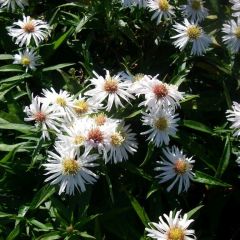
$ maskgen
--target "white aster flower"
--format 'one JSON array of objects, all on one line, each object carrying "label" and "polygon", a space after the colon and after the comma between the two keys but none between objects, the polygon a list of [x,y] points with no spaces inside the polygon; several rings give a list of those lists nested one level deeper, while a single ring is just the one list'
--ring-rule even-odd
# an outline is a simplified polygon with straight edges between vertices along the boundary
[{"label": "white aster flower", "polygon": [[43,140],[44,139],[46,138],[50,139],[48,129],[53,130],[57,132],[59,132],[59,126],[61,121],[59,113],[56,113],[54,108],[48,104],[46,103],[41,103],[39,98],[37,95],[36,97],[32,99],[32,102],[29,107],[27,105],[24,110],[28,117],[23,119],[26,121],[35,121],[37,127],[41,127]]},{"label": "white aster flower", "polygon": [[107,147],[107,152],[109,153],[108,157],[108,161],[116,163],[128,160],[128,155],[129,153],[133,155],[137,150],[136,134],[131,132],[130,125],[123,126],[125,125],[121,124],[117,127],[116,131],[110,133],[108,137],[109,137],[109,144]]},{"label": "white aster flower", "polygon": [[59,144],[57,147],[55,146],[56,153],[49,151],[48,159],[46,164],[43,164],[47,172],[46,175],[51,175],[44,181],[51,181],[50,185],[60,184],[59,195],[64,192],[70,195],[74,195],[76,189],[81,192],[84,192],[86,189],[85,184],[91,184],[95,183],[98,176],[93,172],[88,169],[97,166],[97,164],[93,162],[98,158],[98,154],[94,154],[90,155],[89,151],[85,151],[81,156],[74,150],[69,150],[64,148],[61,148]]},{"label": "white aster flower", "polygon": [[190,180],[192,180],[194,176],[194,173],[192,172],[192,168],[195,161],[191,158],[187,158],[185,154],[183,154],[183,151],[178,149],[175,145],[171,149],[169,148],[163,149],[163,152],[166,158],[162,158],[162,162],[156,162],[161,165],[160,166],[155,168],[156,171],[160,171],[163,172],[156,177],[160,179],[160,183],[166,182],[170,180],[174,180],[171,184],[167,189],[167,191],[170,191],[178,182],[178,193],[179,195],[182,191],[186,191],[185,192],[189,189],[190,185]]},{"label": "white aster flower", "polygon": [[28,6],[28,0],[0,0],[0,7],[3,8],[7,8],[7,10],[12,10],[10,11],[15,12],[16,8],[16,6],[21,7],[19,8],[24,9],[25,6]]},{"label": "white aster flower", "polygon": [[238,18],[237,21],[233,20],[233,19],[224,24],[223,25],[222,32],[226,33],[225,34],[222,38],[224,43],[225,43],[230,50],[234,53],[236,53],[239,51],[240,45],[240,18]]},{"label": "white aster flower", "polygon": [[232,109],[233,110],[227,110],[226,112],[227,116],[226,116],[228,121],[233,123],[232,124],[230,127],[230,128],[234,130],[234,132],[233,136],[237,136],[237,138],[240,134],[240,104],[236,102],[233,102]]},{"label": "white aster flower", "polygon": [[174,11],[174,7],[171,5],[170,5],[168,0],[147,0],[147,6],[151,12],[154,11],[154,13],[151,18],[151,20],[157,18],[157,24],[159,24],[161,22],[162,18],[165,19],[171,19],[172,16],[175,16]]},{"label": "white aster flower", "polygon": [[134,75],[125,73],[126,72],[120,72],[120,75],[125,81],[129,81],[130,83],[129,92],[135,94],[136,96],[140,96],[139,89],[141,89],[142,85],[145,81],[147,81],[151,80],[151,76],[140,73]]},{"label": "white aster flower", "polygon": [[40,65],[40,63],[39,62],[41,58],[40,57],[35,51],[34,53],[34,49],[29,50],[28,48],[23,52],[19,51],[19,54],[15,54],[14,56],[14,60],[13,64],[20,64],[26,67],[26,72],[29,70],[27,69],[36,70],[36,66]]},{"label": "white aster flower", "polygon": [[30,46],[32,39],[36,45],[37,46],[50,35],[50,26],[45,22],[41,20],[36,20],[32,18],[29,16],[23,16],[23,21],[19,20],[17,22],[12,23],[16,26],[7,27],[8,33],[12,38],[16,40],[15,44],[19,45],[21,47],[24,45],[28,46],[29,44]]},{"label": "white aster flower", "polygon": [[211,42],[210,38],[197,23],[191,23],[186,19],[184,19],[184,21],[183,25],[178,23],[174,25],[173,25],[175,32],[176,30],[179,34],[176,35],[170,38],[177,39],[172,43],[182,51],[186,46],[189,42],[193,44],[191,51],[191,54],[196,55],[203,55],[206,51]]},{"label": "white aster flower", "polygon": [[74,112],[77,117],[81,117],[89,114],[97,112],[102,107],[101,104],[98,104],[91,101],[92,100],[85,97],[84,97],[80,94],[75,100],[74,98],[73,104],[73,108]]},{"label": "white aster flower", "polygon": [[152,141],[157,147],[161,146],[163,143],[167,145],[168,145],[170,140],[169,136],[175,136],[177,131],[177,125],[178,127],[177,121],[180,119],[176,117],[179,115],[174,113],[171,109],[156,108],[158,109],[152,108],[149,113],[147,113],[143,112],[143,118],[142,116],[143,125],[146,125],[151,127],[150,129],[146,131],[141,133],[142,134],[149,134],[148,140]]},{"label": "white aster flower", "polygon": [[175,215],[174,215],[172,211],[170,211],[169,216],[165,214],[163,215],[165,219],[163,219],[161,215],[159,218],[159,222],[158,223],[152,222],[148,223],[148,224],[150,228],[146,228],[144,229],[148,232],[147,236],[153,239],[162,240],[196,240],[195,231],[191,229],[188,229],[189,225],[195,220],[191,219],[188,219],[187,213],[186,215],[185,213],[183,217],[180,216],[181,210],[177,211]]},{"label": "white aster flower", "polygon": [[64,90],[60,90],[58,94],[52,87],[50,91],[46,89],[43,89],[43,93],[44,97],[39,98],[42,102],[46,102],[54,107],[56,111],[61,113],[63,117],[67,117],[67,120],[72,121],[70,120],[74,117],[73,106],[73,96],[71,96],[68,92]]},{"label": "white aster flower", "polygon": [[138,93],[140,94],[144,94],[145,96],[145,100],[138,105],[141,106],[143,105],[148,107],[149,108],[157,107],[157,106],[165,108],[170,107],[171,107],[175,110],[176,108],[180,106],[179,101],[183,99],[183,92],[178,91],[178,87],[175,85],[165,83],[157,79],[158,75],[157,75],[151,79],[152,80],[142,81],[141,85],[138,89]]},{"label": "white aster flower", "polygon": [[234,5],[230,8],[234,11],[237,11],[232,14],[233,17],[240,17],[240,1],[238,0],[230,0],[229,2],[233,4]]},{"label": "white aster flower", "polygon": [[200,0],[188,0],[188,3],[189,4],[180,6],[181,11],[182,10],[184,17],[188,18],[191,22],[200,22],[205,19],[208,14],[208,9],[203,6],[204,1]]},{"label": "white aster flower", "polygon": [[134,96],[128,92],[129,85],[129,81],[124,81],[120,78],[120,74],[112,76],[111,77],[108,70],[106,70],[106,73],[105,78],[101,76],[100,76],[95,72],[93,72],[96,77],[97,78],[90,79],[91,83],[95,88],[86,92],[85,91],[85,95],[90,96],[92,101],[99,104],[103,102],[106,98],[107,99],[107,103],[106,110],[109,111],[112,109],[113,103],[117,109],[120,105],[120,107],[124,108],[124,106],[121,101],[120,98],[125,100],[126,102],[130,103],[130,99],[134,99]]}]

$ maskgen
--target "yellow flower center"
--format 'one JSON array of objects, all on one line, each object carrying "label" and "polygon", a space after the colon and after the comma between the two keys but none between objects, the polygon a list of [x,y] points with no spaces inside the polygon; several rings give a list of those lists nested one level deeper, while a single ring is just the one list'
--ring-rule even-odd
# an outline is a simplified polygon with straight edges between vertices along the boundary
[{"label": "yellow flower center", "polygon": [[163,97],[167,96],[168,92],[168,90],[164,84],[157,84],[155,85],[154,85],[152,90],[154,94],[155,94],[158,99]]},{"label": "yellow flower center", "polygon": [[31,62],[29,57],[25,56],[24,55],[21,59],[21,64],[24,65],[29,65],[30,63]]},{"label": "yellow flower center", "polygon": [[191,4],[192,8],[192,9],[197,10],[199,10],[201,7],[201,1],[199,0],[193,0]]},{"label": "yellow flower center", "polygon": [[159,118],[159,119],[155,121],[155,126],[158,130],[163,131],[167,129],[168,127],[168,122],[166,118],[162,117]]},{"label": "yellow flower center", "polygon": [[115,93],[118,89],[118,83],[115,79],[109,78],[111,79],[108,79],[105,81],[104,88],[105,91],[111,93]]},{"label": "yellow flower center", "polygon": [[174,165],[174,169],[177,174],[181,174],[181,175],[185,173],[186,173],[186,172],[189,168],[189,164],[186,160],[182,159],[178,159],[175,163]]},{"label": "yellow flower center", "polygon": [[40,122],[44,122],[46,119],[46,115],[42,112],[38,112],[34,115],[35,121]]},{"label": "yellow flower center", "polygon": [[100,114],[94,116],[95,123],[99,126],[100,126],[104,125],[107,119],[106,115],[104,113],[100,113]]},{"label": "yellow flower center", "polygon": [[182,229],[177,227],[173,227],[175,228],[171,228],[168,233],[168,237],[167,240],[184,240],[184,235],[185,235]]},{"label": "yellow flower center", "polygon": [[88,103],[84,100],[77,100],[74,105],[74,109],[77,114],[83,114],[88,112],[89,108],[89,107]]},{"label": "yellow flower center", "polygon": [[202,32],[201,28],[195,25],[190,25],[192,26],[189,26],[187,30],[187,34],[189,38],[194,40],[199,38],[200,37]]},{"label": "yellow flower center", "polygon": [[65,107],[67,104],[65,99],[61,97],[57,97],[56,102],[56,103],[62,107]]},{"label": "yellow flower center", "polygon": [[76,160],[67,158],[65,160],[64,158],[63,165],[63,173],[66,175],[73,175],[77,174],[78,170],[79,172],[80,167],[79,163]]},{"label": "yellow flower center", "polygon": [[103,134],[100,129],[96,128],[95,129],[91,129],[88,134],[88,140],[91,140],[95,143],[102,143],[104,138]]},{"label": "yellow flower center", "polygon": [[236,26],[234,33],[237,38],[240,39],[240,26],[238,26],[237,28]]},{"label": "yellow flower center", "polygon": [[34,32],[35,30],[35,26],[33,22],[31,21],[30,21],[26,23],[25,24],[22,28],[25,32],[30,33]]},{"label": "yellow flower center", "polygon": [[159,9],[163,11],[168,11],[170,7],[170,6],[167,0],[158,0]]},{"label": "yellow flower center", "polygon": [[115,146],[119,146],[123,144],[122,143],[126,140],[125,139],[121,134],[122,133],[117,132],[112,135],[111,136],[111,144]]},{"label": "yellow flower center", "polygon": [[141,80],[144,76],[144,74],[140,73],[137,74],[133,76],[133,81],[136,82]]},{"label": "yellow flower center", "polygon": [[75,136],[74,140],[74,144],[79,145],[83,144],[85,140],[85,137],[81,135],[77,135],[79,136]]}]

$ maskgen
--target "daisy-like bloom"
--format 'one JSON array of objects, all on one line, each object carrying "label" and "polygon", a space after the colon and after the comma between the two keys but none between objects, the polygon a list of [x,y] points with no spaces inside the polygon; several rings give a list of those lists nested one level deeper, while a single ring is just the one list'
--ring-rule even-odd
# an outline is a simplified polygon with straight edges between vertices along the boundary
[{"label": "daisy-like bloom", "polygon": [[150,228],[146,228],[144,229],[148,232],[147,236],[153,239],[162,240],[196,240],[195,231],[191,229],[188,229],[189,225],[195,220],[191,219],[188,219],[187,213],[186,215],[185,213],[183,217],[180,216],[181,210],[178,211],[177,211],[175,215],[174,215],[172,211],[170,211],[169,216],[165,214],[163,214],[163,215],[165,219],[164,220],[162,216],[159,217],[159,221],[158,223],[152,222],[148,223],[148,224]]},{"label": "daisy-like bloom", "polygon": [[94,160],[98,159],[98,155],[94,154],[90,155],[88,150],[86,151],[80,156],[77,151],[68,149],[59,145],[55,147],[56,153],[49,151],[48,154],[48,159],[46,164],[43,164],[47,172],[45,175],[51,175],[44,181],[51,181],[50,185],[60,184],[59,195],[64,192],[70,195],[74,195],[76,189],[81,192],[84,192],[86,189],[85,185],[94,183],[98,177],[95,173],[88,169],[97,166]]},{"label": "daisy-like bloom", "polygon": [[226,112],[227,116],[226,116],[228,121],[232,123],[233,124],[229,127],[234,130],[234,132],[233,136],[237,136],[237,138],[240,134],[240,104],[236,102],[233,102],[232,109],[233,110],[227,110]]},{"label": "daisy-like bloom", "polygon": [[28,0],[0,0],[0,7],[3,8],[7,8],[7,10],[11,10],[13,13],[16,9],[16,6],[21,7],[19,8],[24,9],[25,6],[28,6]]},{"label": "daisy-like bloom", "polygon": [[161,22],[162,18],[165,19],[171,19],[172,16],[175,16],[174,11],[174,7],[171,5],[170,5],[168,0],[148,0],[147,2],[147,6],[151,12],[154,11],[154,13],[151,18],[151,20],[155,19],[156,17],[157,21],[157,25],[158,24]]},{"label": "daisy-like bloom", "polygon": [[174,114],[173,110],[169,108],[152,108],[149,113],[147,113],[143,112],[143,118],[142,116],[143,125],[146,125],[151,127],[150,129],[146,131],[141,133],[142,134],[149,134],[148,140],[152,141],[157,147],[161,146],[163,143],[167,145],[168,145],[170,140],[169,136],[175,136],[177,131],[177,126],[178,126],[177,122],[180,118],[177,118],[178,114]]},{"label": "daisy-like bloom", "polygon": [[15,54],[14,56],[14,60],[13,64],[20,64],[26,67],[26,72],[29,70],[27,69],[36,70],[36,66],[40,65],[40,63],[39,62],[41,58],[40,57],[35,51],[34,53],[34,49],[29,50],[28,48],[23,52],[19,51],[19,54]]},{"label": "daisy-like bloom", "polygon": [[133,155],[137,150],[136,134],[131,132],[130,125],[123,126],[125,125],[121,124],[120,124],[115,131],[110,134],[109,135],[109,141],[108,150],[107,150],[109,153],[108,157],[108,161],[116,163],[128,160],[128,153],[132,154]]},{"label": "daisy-like bloom", "polygon": [[230,8],[234,11],[237,11],[232,14],[233,17],[240,17],[240,1],[238,0],[230,0],[229,2],[233,4],[234,5]]},{"label": "daisy-like bloom", "polygon": [[120,75],[125,81],[129,81],[130,82],[130,86],[129,91],[137,96],[139,96],[140,95],[139,90],[144,82],[147,81],[151,80],[151,76],[140,73],[134,75],[125,73],[126,72],[120,72]]},{"label": "daisy-like bloom", "polygon": [[9,27],[7,27],[8,33],[13,39],[16,39],[15,44],[19,45],[21,48],[24,44],[25,45],[27,46],[31,44],[32,40],[33,40],[36,45],[37,46],[50,35],[50,26],[45,22],[41,20],[36,20],[32,18],[29,16],[24,16],[23,14],[23,21],[19,20],[18,21],[13,23],[13,26]]},{"label": "daisy-like bloom", "polygon": [[192,22],[200,22],[205,19],[208,14],[208,9],[203,6],[204,1],[200,0],[188,0],[188,3],[189,4],[180,6],[181,9],[184,16],[190,20]]},{"label": "daisy-like bloom", "polygon": [[32,99],[32,102],[29,107],[27,105],[24,110],[28,117],[23,119],[26,121],[35,121],[37,127],[41,127],[43,140],[44,139],[46,138],[50,139],[48,129],[53,130],[57,132],[59,132],[59,127],[61,120],[59,113],[56,113],[54,108],[45,102],[46,103],[41,103],[39,98],[37,95],[36,97]]},{"label": "daisy-like bloom", "polygon": [[171,184],[167,189],[167,191],[170,191],[178,182],[178,194],[189,189],[190,185],[190,180],[192,180],[194,176],[194,173],[192,172],[192,168],[195,161],[191,157],[187,158],[185,154],[183,154],[183,151],[178,149],[175,145],[171,149],[169,148],[163,149],[163,152],[166,158],[162,158],[162,162],[156,162],[161,165],[160,166],[155,168],[156,171],[160,171],[163,172],[156,177],[160,179],[160,183],[166,182],[170,180],[174,180]]},{"label": "daisy-like bloom", "polygon": [[73,102],[73,107],[74,113],[75,113],[77,117],[81,117],[86,115],[89,114],[96,112],[101,108],[101,105],[97,105],[97,104],[92,102],[91,99],[87,99],[86,97],[82,97],[81,93]]},{"label": "daisy-like bloom", "polygon": [[174,25],[173,25],[175,32],[176,30],[179,34],[175,36],[174,36],[170,38],[177,39],[172,43],[182,51],[190,41],[193,45],[191,50],[191,54],[196,55],[203,55],[206,51],[211,42],[210,38],[197,23],[191,23],[186,19],[184,19],[184,21],[183,25],[178,23]]},{"label": "daisy-like bloom", "polygon": [[230,50],[234,53],[236,53],[239,51],[240,45],[240,18],[238,18],[237,21],[233,20],[233,19],[224,24],[223,25],[222,32],[226,33],[225,34],[222,38],[224,43],[225,43]]},{"label": "daisy-like bloom", "polygon": [[157,79],[158,75],[157,75],[151,79],[152,80],[142,81],[141,87],[138,88],[139,95],[140,94],[144,94],[145,96],[145,100],[141,103],[138,105],[141,106],[143,105],[149,107],[147,108],[152,108],[157,106],[165,108],[167,107],[171,107],[175,110],[179,105],[179,101],[183,99],[183,92],[178,91],[178,87],[175,85],[165,83]]},{"label": "daisy-like bloom", "polygon": [[71,121],[72,117],[74,116],[73,107],[73,96],[71,96],[68,92],[64,90],[60,90],[58,94],[52,87],[50,91],[46,89],[43,89],[43,95],[45,96],[40,98],[42,102],[46,102],[54,107],[56,111],[61,113],[63,117],[67,117],[67,120]]},{"label": "daisy-like bloom", "polygon": [[124,80],[120,78],[120,74],[115,75],[110,77],[110,73],[107,69],[106,72],[105,78],[101,76],[100,76],[95,72],[93,72],[96,77],[96,78],[91,79],[91,83],[95,88],[86,92],[85,91],[85,95],[90,96],[92,101],[99,104],[103,102],[106,98],[107,99],[107,103],[106,110],[109,111],[112,109],[113,103],[117,109],[120,105],[120,107],[124,108],[124,106],[121,101],[120,98],[124,99],[126,102],[130,103],[130,99],[134,99],[133,95],[129,93],[128,89],[130,85],[128,81],[124,81]]}]

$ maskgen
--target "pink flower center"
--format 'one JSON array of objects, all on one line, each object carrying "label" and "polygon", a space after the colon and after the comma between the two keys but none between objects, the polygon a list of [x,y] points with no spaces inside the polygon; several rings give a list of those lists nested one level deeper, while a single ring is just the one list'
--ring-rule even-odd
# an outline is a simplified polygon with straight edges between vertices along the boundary
[{"label": "pink flower center", "polygon": [[154,84],[152,91],[153,89],[153,92],[156,96],[158,99],[167,96],[168,92],[168,91],[165,85],[163,84],[156,84],[155,86]]},{"label": "pink flower center", "polygon": [[96,128],[95,129],[91,129],[88,134],[88,140],[91,140],[95,143],[99,143],[103,142],[103,133],[99,130],[101,129]]},{"label": "pink flower center", "polygon": [[34,116],[35,120],[38,122],[44,122],[46,119],[46,115],[42,112],[37,112]]}]

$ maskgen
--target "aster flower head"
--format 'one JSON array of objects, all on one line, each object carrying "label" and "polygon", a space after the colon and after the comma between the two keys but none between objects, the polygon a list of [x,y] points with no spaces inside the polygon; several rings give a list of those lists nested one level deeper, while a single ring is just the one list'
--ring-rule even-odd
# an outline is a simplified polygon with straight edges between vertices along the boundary
[{"label": "aster flower head", "polygon": [[26,48],[23,52],[19,51],[19,53],[14,55],[14,60],[13,64],[19,64],[23,65],[26,69],[26,72],[29,70],[27,69],[36,70],[36,66],[39,66],[40,64],[39,62],[41,58],[40,57],[35,51],[34,49],[30,49]]},{"label": "aster flower head", "polygon": [[164,213],[162,218],[162,216],[159,217],[159,221],[158,223],[152,222],[148,223],[149,227],[144,229],[147,231],[147,236],[153,239],[162,240],[196,240],[195,231],[191,229],[188,229],[190,224],[195,220],[191,219],[188,219],[187,213],[186,215],[185,213],[183,217],[180,216],[181,210],[180,210],[175,213],[174,215],[172,211],[170,211],[169,215],[165,214]]},{"label": "aster flower head", "polygon": [[50,182],[51,185],[59,184],[60,186],[59,191],[59,195],[64,192],[70,195],[74,195],[76,190],[83,192],[86,190],[85,184],[91,184],[95,183],[98,177],[94,172],[89,169],[98,165],[94,162],[98,159],[98,154],[89,154],[89,151],[85,151],[81,156],[75,149],[66,148],[63,144],[62,148],[59,143],[55,148],[56,153],[51,151],[48,152],[48,156],[47,163],[43,165],[47,173],[44,175],[49,175],[45,181]]},{"label": "aster flower head", "polygon": [[174,7],[171,5],[170,4],[168,0],[147,0],[147,2],[146,4],[149,9],[149,11],[154,12],[154,13],[151,18],[151,20],[155,19],[156,17],[157,21],[157,25],[158,24],[162,21],[162,17],[165,21],[167,19],[171,19],[174,15],[175,17],[174,11]]},{"label": "aster flower head", "polygon": [[222,31],[224,34],[223,38],[222,36],[223,41],[232,52],[235,53],[239,52],[240,46],[240,18],[238,18],[237,21],[233,20],[233,19],[224,24],[223,25]]},{"label": "aster flower head", "polygon": [[171,107],[175,110],[176,108],[180,106],[179,101],[183,99],[183,92],[178,91],[178,87],[175,85],[165,83],[156,78],[159,76],[157,75],[150,80],[141,82],[141,86],[138,89],[139,94],[144,94],[145,98],[145,100],[138,105],[141,106],[143,105],[148,107],[149,109],[157,106],[165,108]]},{"label": "aster flower head", "polygon": [[26,121],[35,121],[35,126],[40,127],[42,131],[42,135],[43,139],[47,138],[50,139],[49,131],[47,130],[52,130],[58,132],[59,132],[59,127],[61,120],[61,116],[57,113],[56,113],[54,108],[45,102],[41,103],[39,98],[37,95],[36,97],[32,99],[32,103],[28,106],[25,107],[24,111],[27,115],[28,117],[23,119]]},{"label": "aster flower head", "polygon": [[19,45],[21,47],[24,45],[28,46],[34,42],[36,46],[37,46],[50,35],[50,26],[45,22],[41,20],[37,20],[32,18],[28,16],[23,15],[23,20],[17,20],[19,21],[13,23],[13,26],[9,27],[7,27],[8,33],[14,40],[15,38],[15,44]]},{"label": "aster flower head", "polygon": [[226,112],[227,116],[226,116],[228,121],[232,123],[233,124],[229,127],[234,130],[234,132],[233,136],[235,136],[239,137],[240,135],[240,104],[236,102],[233,102],[232,108],[231,110],[227,110]]},{"label": "aster flower head", "polygon": [[170,136],[175,136],[176,134],[178,125],[177,123],[178,119],[179,121],[178,114],[173,113],[175,112],[170,108],[152,108],[149,113],[147,113],[143,112],[143,116],[142,119],[143,125],[146,125],[151,127],[150,129],[146,131],[141,133],[142,134],[149,134],[147,140],[149,140],[153,142],[155,146],[159,147],[160,146],[164,143],[164,144],[168,145],[170,140]]},{"label": "aster flower head", "polygon": [[95,103],[91,101],[92,100],[82,96],[82,94],[78,94],[80,95],[75,99],[74,98],[73,105],[73,110],[76,116],[78,117],[82,117],[88,115],[96,112],[103,107],[101,106],[103,105]]},{"label": "aster flower head", "polygon": [[0,0],[0,8],[7,8],[8,12],[9,11],[15,12],[16,8],[17,7],[21,7],[19,8],[24,9],[24,7],[29,5],[28,2],[28,0]]},{"label": "aster flower head", "polygon": [[124,108],[124,106],[121,101],[121,99],[123,99],[128,103],[130,103],[130,99],[134,99],[134,97],[128,90],[129,86],[130,86],[128,81],[124,81],[124,80],[120,78],[120,74],[115,75],[113,76],[112,77],[107,69],[105,77],[100,76],[95,72],[93,72],[96,77],[96,78],[91,79],[91,86],[92,84],[95,88],[90,90],[86,92],[85,91],[85,95],[90,96],[92,101],[98,104],[102,103],[105,99],[107,102],[106,110],[109,111],[112,109],[114,103],[116,108],[120,107]]},{"label": "aster flower head", "polygon": [[116,130],[112,132],[108,135],[109,141],[109,143],[107,147],[108,157],[108,161],[116,163],[128,160],[129,156],[127,155],[131,154],[133,155],[137,150],[138,144],[137,146],[136,138],[136,134],[131,132],[130,125],[125,125],[122,123],[117,126]]},{"label": "aster flower head", "polygon": [[188,0],[188,3],[189,4],[180,6],[181,9],[184,16],[192,22],[200,22],[204,20],[208,14],[208,9],[203,6],[204,2],[205,1],[199,0]]},{"label": "aster flower head", "polygon": [[190,186],[190,182],[193,178],[194,177],[194,173],[192,172],[192,168],[195,161],[194,161],[191,156],[189,159],[185,154],[184,155],[182,150],[180,150],[175,146],[171,147],[173,148],[169,148],[163,149],[164,157],[162,157],[162,161],[158,162],[157,162],[160,166],[155,168],[156,171],[160,171],[161,173],[156,177],[160,179],[159,183],[168,182],[169,180],[173,180],[169,187],[168,186],[167,191],[170,191],[174,186],[174,185],[178,184],[178,194],[179,194],[184,191],[186,192],[189,188]]},{"label": "aster flower head", "polygon": [[230,0],[228,1],[234,5],[230,8],[234,11],[236,12],[232,13],[232,16],[235,17],[240,17],[240,1],[238,0]]},{"label": "aster flower head", "polygon": [[146,75],[142,73],[138,73],[134,75],[130,74],[130,73],[128,74],[124,72],[120,72],[120,76],[126,81],[129,81],[130,85],[129,91],[137,96],[139,96],[140,95],[139,90],[140,89],[142,88],[142,84],[147,81],[151,80],[151,76],[150,75]]},{"label": "aster flower head", "polygon": [[72,96],[66,91],[61,89],[59,92],[56,92],[52,87],[51,90],[43,89],[43,97],[42,97],[39,99],[43,102],[47,102],[48,104],[53,106],[57,112],[61,113],[64,118],[65,116],[67,120],[72,121],[70,120],[74,117],[73,106],[73,96]]},{"label": "aster flower head", "polygon": [[170,38],[177,39],[172,43],[182,51],[190,41],[192,44],[191,54],[196,55],[202,55],[205,53],[211,42],[211,39],[197,23],[191,23],[186,19],[184,19],[184,23],[182,24],[177,23],[173,26],[175,31],[180,33]]}]

